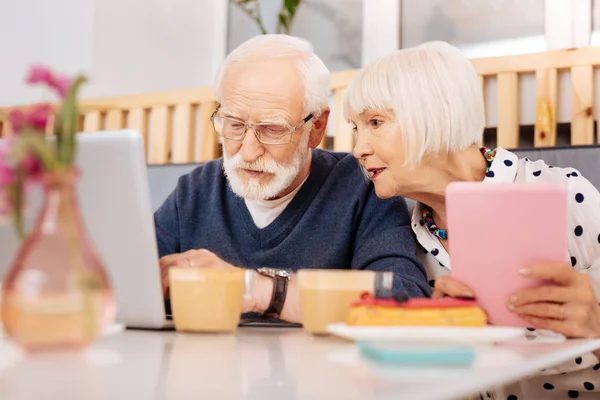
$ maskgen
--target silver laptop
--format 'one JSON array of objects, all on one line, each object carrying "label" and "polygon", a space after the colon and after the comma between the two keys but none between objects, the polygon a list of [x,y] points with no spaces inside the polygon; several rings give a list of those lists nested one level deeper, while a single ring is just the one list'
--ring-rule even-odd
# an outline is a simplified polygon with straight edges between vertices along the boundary
[{"label": "silver laptop", "polygon": [[[156,329],[173,327],[166,315],[161,286],[156,240],[142,137],[136,130],[120,130],[77,134],[78,148],[77,161],[81,174],[78,190],[79,199],[85,225],[92,241],[107,268],[117,304],[117,321],[131,328],[147,328]],[[0,225],[0,274],[4,274],[14,257],[18,247],[18,242],[11,225]],[[31,199],[33,212],[37,210],[41,201],[41,192],[34,191]],[[36,212],[26,218],[27,225],[31,226]]]}]

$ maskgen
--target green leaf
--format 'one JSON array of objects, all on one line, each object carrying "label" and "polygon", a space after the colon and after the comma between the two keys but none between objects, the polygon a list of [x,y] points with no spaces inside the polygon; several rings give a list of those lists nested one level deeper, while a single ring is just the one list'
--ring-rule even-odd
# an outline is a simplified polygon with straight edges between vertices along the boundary
[{"label": "green leaf", "polygon": [[71,86],[57,114],[55,121],[54,132],[56,135],[56,151],[59,163],[66,167],[70,166],[73,162],[75,155],[76,146],[75,135],[77,127],[77,120],[78,116],[77,107],[77,95],[81,85],[88,80],[80,74],[75,80]]},{"label": "green leaf", "polygon": [[290,15],[291,19],[293,19],[295,13],[298,6],[301,2],[303,0],[284,0],[284,5],[285,7],[288,11]]},{"label": "green leaf", "polygon": [[288,26],[288,22],[286,17],[283,13],[279,13],[279,24],[284,27],[287,32]]},{"label": "green leaf", "polygon": [[14,184],[12,189],[13,215],[13,222],[15,230],[19,238],[22,240],[25,236],[23,220],[24,194],[24,172],[20,167],[16,171],[16,180]]}]

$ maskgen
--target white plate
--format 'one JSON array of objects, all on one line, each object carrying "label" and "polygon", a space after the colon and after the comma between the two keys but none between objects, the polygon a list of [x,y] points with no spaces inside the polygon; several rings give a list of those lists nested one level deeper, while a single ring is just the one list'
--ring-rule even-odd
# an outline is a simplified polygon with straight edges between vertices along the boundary
[{"label": "white plate", "polygon": [[344,323],[335,323],[328,325],[327,329],[330,333],[343,338],[358,341],[363,340],[376,341],[394,341],[401,342],[441,344],[448,343],[454,344],[458,343],[467,344],[488,344],[506,341],[524,337],[526,331],[524,328],[512,327],[489,326],[477,328],[475,327],[386,327],[364,326],[349,326]]}]

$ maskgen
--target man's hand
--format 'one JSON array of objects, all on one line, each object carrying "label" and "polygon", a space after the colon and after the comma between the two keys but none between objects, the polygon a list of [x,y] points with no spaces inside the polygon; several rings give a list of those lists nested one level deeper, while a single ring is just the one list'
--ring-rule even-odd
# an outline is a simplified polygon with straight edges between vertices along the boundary
[{"label": "man's hand", "polygon": [[[215,254],[205,249],[191,250],[182,253],[173,254],[162,257],[159,261],[163,291],[163,297],[169,298],[169,269],[173,267],[192,268],[207,268],[227,270],[237,269],[238,267],[228,263],[223,260]],[[253,312],[263,313],[268,308],[272,294],[273,288],[273,283],[271,278],[263,276],[257,273],[253,281],[252,295],[250,299],[244,299],[242,306],[242,313]]]}]

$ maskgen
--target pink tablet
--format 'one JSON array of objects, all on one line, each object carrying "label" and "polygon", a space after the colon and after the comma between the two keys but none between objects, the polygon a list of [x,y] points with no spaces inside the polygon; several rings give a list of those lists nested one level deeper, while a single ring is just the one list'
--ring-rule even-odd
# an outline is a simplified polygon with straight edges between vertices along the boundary
[{"label": "pink tablet", "polygon": [[518,326],[528,326],[525,322],[507,309],[506,305],[510,295],[519,289],[537,286],[541,283],[526,279],[519,274],[518,270],[533,263],[542,262],[568,262],[568,202],[566,189],[558,185],[513,183],[515,184],[459,182],[448,185],[446,195],[449,252],[451,256],[451,277],[463,282],[473,289],[479,303],[488,314],[490,323],[495,325]]}]

